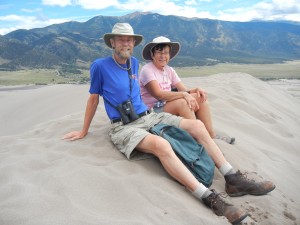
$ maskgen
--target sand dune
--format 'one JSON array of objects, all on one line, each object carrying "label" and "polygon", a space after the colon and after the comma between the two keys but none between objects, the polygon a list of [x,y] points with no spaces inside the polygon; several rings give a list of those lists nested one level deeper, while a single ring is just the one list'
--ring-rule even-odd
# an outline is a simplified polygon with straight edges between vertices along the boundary
[{"label": "sand dune", "polygon": [[[61,140],[62,135],[72,130],[81,128],[88,92],[88,85],[56,85],[37,88],[30,87],[13,89],[3,86],[0,91],[1,115],[0,153],[0,225],[96,225],[100,224],[125,225],[141,224],[184,225],[228,224],[227,220],[214,214],[180,185],[169,177],[155,157],[145,160],[129,161],[111,144],[107,132],[110,126],[101,101],[88,136],[84,140],[72,142]],[[208,92],[216,130],[236,137],[236,142],[233,146],[221,141],[216,141],[225,155],[235,168],[250,172],[249,176],[258,179],[264,178],[274,181],[277,189],[265,196],[246,196],[226,199],[252,214],[243,224],[257,224],[262,225],[281,224],[300,224],[300,180],[299,152],[300,144],[300,101],[286,91],[275,86],[259,80],[247,74],[237,73],[228,73],[199,78],[183,78],[188,87],[202,87]],[[217,170],[212,188],[224,192],[224,180]]]}]

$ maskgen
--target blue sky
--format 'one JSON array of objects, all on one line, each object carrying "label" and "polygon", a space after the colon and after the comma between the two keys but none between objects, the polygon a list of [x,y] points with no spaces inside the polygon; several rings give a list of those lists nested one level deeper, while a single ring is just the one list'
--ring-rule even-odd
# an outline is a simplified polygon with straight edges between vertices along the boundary
[{"label": "blue sky", "polygon": [[231,21],[269,20],[288,20],[300,22],[300,0],[172,0],[145,0],[141,1],[133,0],[26,0],[0,0],[0,36],[17,29],[26,29],[37,28],[68,21],[73,21],[84,22],[98,15],[111,16],[120,16],[137,11],[146,12],[155,12],[164,15],[175,15],[187,17],[193,17],[215,19]]}]

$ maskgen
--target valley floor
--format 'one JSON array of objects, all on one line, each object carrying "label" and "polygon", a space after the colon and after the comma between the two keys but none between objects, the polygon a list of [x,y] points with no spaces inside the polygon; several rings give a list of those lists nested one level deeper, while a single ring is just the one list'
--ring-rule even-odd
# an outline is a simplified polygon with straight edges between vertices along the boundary
[{"label": "valley floor", "polygon": [[[212,66],[186,67],[174,67],[178,75],[183,78],[186,77],[200,77],[223,73],[241,72],[246,73],[263,80],[286,79],[300,79],[300,59],[295,61],[289,61],[284,63],[268,64],[245,64],[223,63]],[[28,85],[32,84],[36,85],[59,84],[70,84],[86,83],[89,79],[89,70],[82,70],[82,74],[61,74],[58,70],[44,69],[34,69],[28,70],[12,71],[0,71],[0,86],[21,85]]]}]

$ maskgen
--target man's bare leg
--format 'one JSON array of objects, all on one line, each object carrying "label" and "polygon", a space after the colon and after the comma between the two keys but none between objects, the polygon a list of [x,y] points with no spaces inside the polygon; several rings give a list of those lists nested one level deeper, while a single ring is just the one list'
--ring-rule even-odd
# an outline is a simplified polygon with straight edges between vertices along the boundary
[{"label": "man's bare leg", "polygon": [[176,155],[168,142],[164,139],[158,136],[153,135],[149,134],[138,144],[137,149],[142,152],[151,153],[158,157],[163,166],[168,173],[175,179],[191,191],[193,195],[197,198],[202,200],[206,206],[212,209],[216,215],[221,216],[225,216],[230,222],[234,224],[239,222],[246,218],[247,214],[243,210],[239,209],[232,205],[227,203],[216,193],[211,191],[198,181],[179,159]]},{"label": "man's bare leg", "polygon": [[204,124],[200,120],[196,120],[196,121],[186,119],[182,119],[180,123],[180,127],[187,131],[196,139],[198,143],[202,144],[215,163],[218,169],[227,162],[223,154],[217,145],[210,136]]},{"label": "man's bare leg", "polygon": [[152,134],[148,134],[138,145],[137,148],[138,150],[146,153],[150,153],[156,156],[160,161],[165,169],[169,174],[171,176],[183,185],[188,188],[192,192],[196,190],[200,183],[198,181],[185,166],[176,155],[173,150],[170,144],[164,139],[158,136]]}]

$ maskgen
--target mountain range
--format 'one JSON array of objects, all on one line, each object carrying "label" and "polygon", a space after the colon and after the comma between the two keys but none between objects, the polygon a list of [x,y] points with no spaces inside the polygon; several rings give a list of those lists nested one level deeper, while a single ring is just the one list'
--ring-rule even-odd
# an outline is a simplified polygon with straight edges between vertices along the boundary
[{"label": "mountain range", "polygon": [[181,43],[181,50],[178,56],[170,64],[174,66],[192,66],[209,65],[224,62],[247,63],[269,63],[300,59],[300,24],[285,21],[271,22],[260,21],[244,22],[235,22],[174,16],[166,16],[155,13],[145,12],[137,12],[123,16],[97,16],[85,22],[68,22],[61,24],[54,24],[46,27],[27,30],[21,29],[14,31],[0,37],[0,70],[13,70],[27,68],[47,68],[70,67],[78,68],[83,67],[88,68],[89,64],[96,58],[111,55],[111,50],[106,47],[102,37],[106,33],[110,33],[114,24],[118,22],[127,22],[131,24],[135,32],[144,36],[143,43],[135,48],[134,55],[142,61],[141,54],[143,46],[157,36],[164,36]]}]

